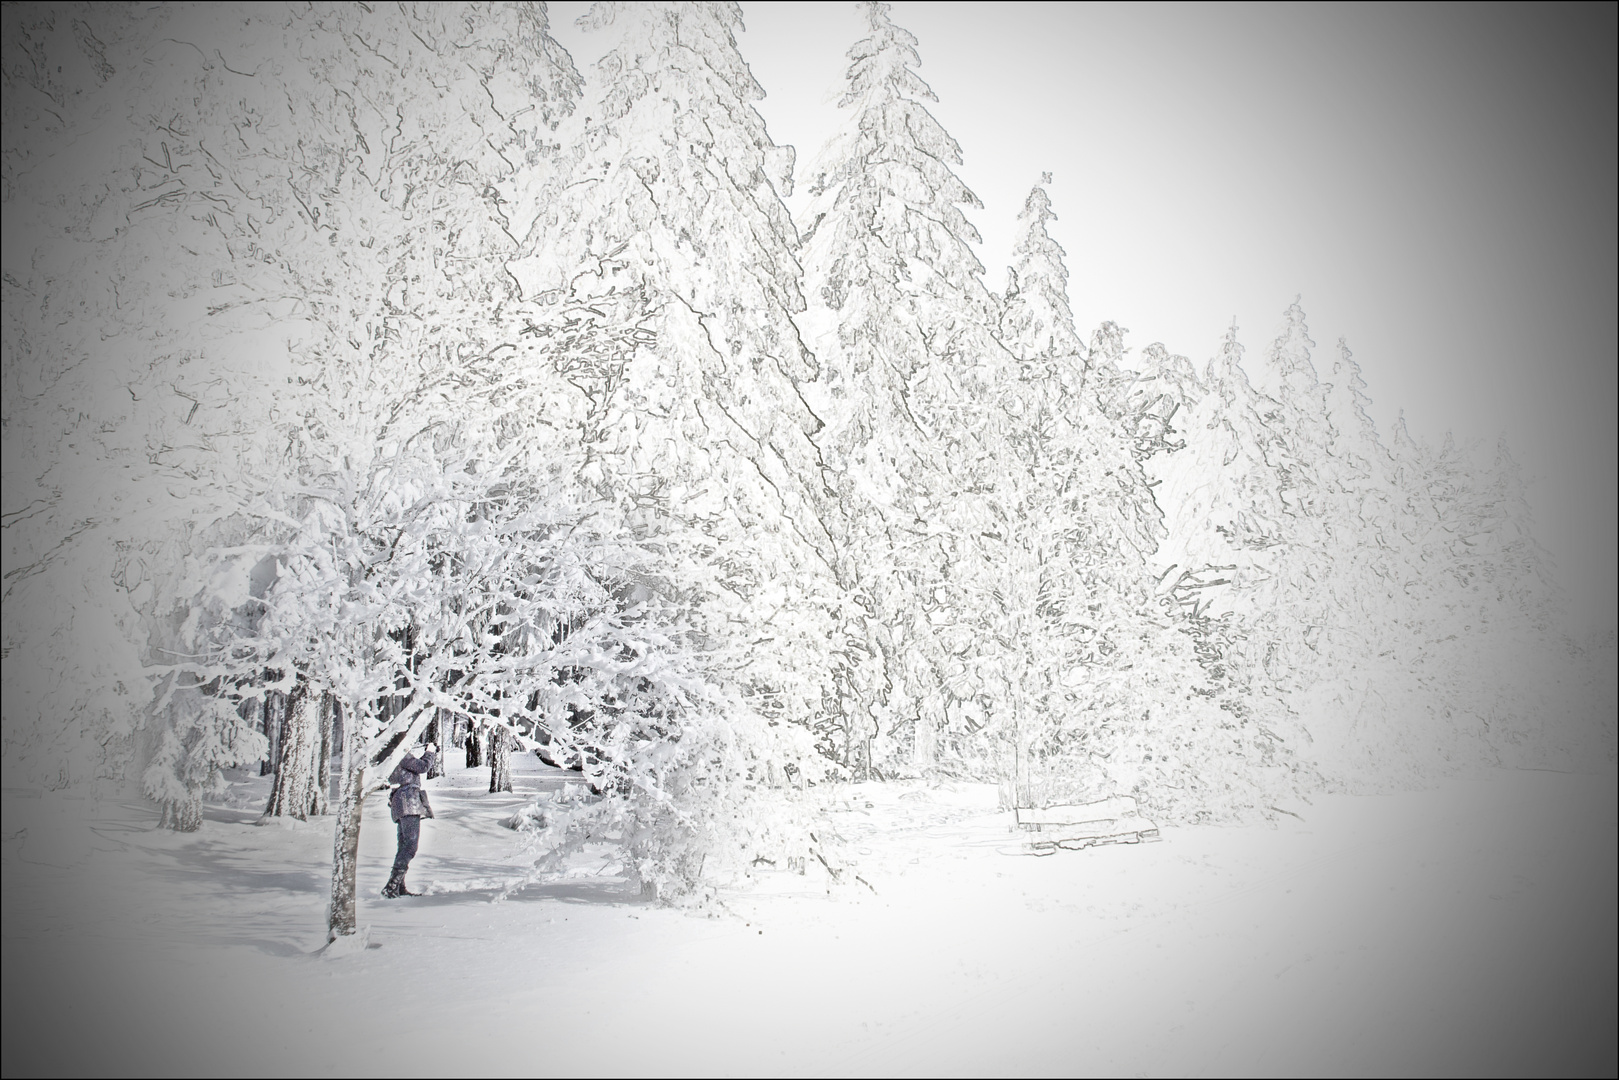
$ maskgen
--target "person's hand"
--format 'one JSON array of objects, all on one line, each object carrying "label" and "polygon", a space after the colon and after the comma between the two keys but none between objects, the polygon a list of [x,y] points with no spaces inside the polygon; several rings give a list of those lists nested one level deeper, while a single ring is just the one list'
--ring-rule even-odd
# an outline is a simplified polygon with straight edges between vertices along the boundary
[{"label": "person's hand", "polygon": [[437,749],[435,744],[431,742],[425,743],[425,751],[429,753],[436,753]]}]

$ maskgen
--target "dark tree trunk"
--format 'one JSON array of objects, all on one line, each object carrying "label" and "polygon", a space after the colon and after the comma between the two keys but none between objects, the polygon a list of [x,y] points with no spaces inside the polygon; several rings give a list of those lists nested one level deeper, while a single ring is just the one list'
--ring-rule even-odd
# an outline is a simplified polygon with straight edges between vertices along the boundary
[{"label": "dark tree trunk", "polygon": [[481,732],[476,725],[469,722],[468,729],[465,737],[466,767],[470,769],[481,767],[483,763]]},{"label": "dark tree trunk", "polygon": [[510,773],[510,753],[512,738],[505,728],[497,725],[491,725],[489,739],[490,744],[489,753],[491,772],[490,793],[512,792],[513,788]]},{"label": "dark tree trunk", "polygon": [[270,775],[276,771],[280,758],[285,699],[278,691],[267,691],[263,698],[261,712],[264,733],[268,741],[267,755],[261,765],[261,775]]}]

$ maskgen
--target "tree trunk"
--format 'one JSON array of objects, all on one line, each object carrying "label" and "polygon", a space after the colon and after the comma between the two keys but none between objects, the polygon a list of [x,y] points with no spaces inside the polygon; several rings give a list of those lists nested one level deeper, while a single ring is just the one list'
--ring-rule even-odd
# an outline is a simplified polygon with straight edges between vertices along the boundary
[{"label": "tree trunk", "polygon": [[306,820],[315,801],[316,771],[318,766],[320,727],[317,714],[318,703],[309,692],[307,685],[300,680],[287,699],[287,720],[284,726],[275,784],[265,813],[267,817],[287,816]]},{"label": "tree trunk", "polygon": [[335,746],[335,712],[338,704],[330,692],[323,691],[320,698],[318,751],[310,811],[312,815],[324,815],[330,812],[331,774],[332,752]]},{"label": "tree trunk", "polygon": [[263,721],[263,731],[268,741],[267,756],[261,764],[261,775],[269,775],[275,773],[279,762],[281,747],[285,699],[278,691],[267,691],[262,700],[261,714]]},{"label": "tree trunk", "polygon": [[188,797],[180,800],[163,802],[161,808],[159,826],[169,828],[181,832],[193,832],[199,829],[202,822],[202,803],[200,798]]},{"label": "tree trunk", "polygon": [[334,696],[332,703],[332,759],[330,763],[331,768],[337,772],[336,784],[332,796],[333,800],[340,797],[342,778],[342,757],[350,724],[342,702]]},{"label": "tree trunk", "polygon": [[[254,730],[265,731],[264,714],[264,702],[262,698],[250,698],[244,702],[240,710],[240,714],[245,722]],[[268,759],[261,760],[261,775],[266,775],[268,771]]]},{"label": "tree trunk", "polygon": [[439,748],[439,752],[435,756],[433,765],[426,778],[435,779],[444,776],[444,762],[449,740],[446,736],[442,710],[435,709],[434,719],[430,723],[427,730],[427,740]]},{"label": "tree trunk", "polygon": [[468,769],[482,767],[483,761],[481,732],[478,726],[469,722],[467,733],[465,738],[466,766]]},{"label": "tree trunk", "polygon": [[510,751],[512,738],[503,726],[491,725],[489,755],[491,771],[490,792],[512,792],[513,788],[510,773]]},{"label": "tree trunk", "polygon": [[357,932],[357,877],[358,849],[363,811],[366,758],[364,743],[360,733],[361,725],[355,721],[351,711],[346,719],[340,799],[334,833],[334,856],[328,924],[328,942]]}]

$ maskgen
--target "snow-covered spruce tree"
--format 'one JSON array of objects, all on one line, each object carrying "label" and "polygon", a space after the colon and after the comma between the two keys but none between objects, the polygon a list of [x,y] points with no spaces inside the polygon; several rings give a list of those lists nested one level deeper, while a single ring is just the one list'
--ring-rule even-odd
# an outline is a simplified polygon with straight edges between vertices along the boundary
[{"label": "snow-covered spruce tree", "polygon": [[[1432,620],[1420,596],[1398,588],[1384,470],[1376,467],[1383,455],[1368,415],[1353,359],[1341,344],[1334,365],[1337,385],[1318,379],[1302,311],[1296,301],[1268,358],[1278,382],[1278,433],[1286,444],[1291,467],[1280,472],[1293,543],[1288,545],[1289,587],[1275,600],[1284,617],[1274,643],[1288,659],[1272,675],[1314,740],[1311,755],[1326,778],[1358,787],[1408,783],[1488,755],[1487,738],[1477,718],[1463,719],[1456,687],[1441,688],[1411,676],[1430,668],[1420,638],[1413,639],[1409,628]],[[1472,477],[1463,470],[1455,491],[1472,493]]]},{"label": "snow-covered spruce tree", "polygon": [[1287,448],[1277,432],[1279,404],[1252,385],[1241,363],[1243,351],[1233,325],[1197,386],[1184,386],[1185,401],[1175,412],[1174,437],[1185,445],[1147,458],[1146,467],[1165,518],[1165,535],[1155,560],[1160,594],[1174,601],[1196,643],[1199,659],[1208,675],[1213,699],[1226,710],[1255,720],[1272,738],[1302,756],[1305,734],[1291,725],[1290,714],[1270,673],[1280,612],[1274,601],[1278,580],[1287,573],[1282,561],[1290,536],[1277,468],[1287,463]]},{"label": "snow-covered spruce tree", "polygon": [[1469,752],[1455,745],[1456,731],[1438,739],[1417,675],[1424,665],[1417,627],[1423,622],[1418,597],[1406,588],[1406,576],[1400,572],[1388,457],[1368,412],[1364,381],[1346,345],[1340,341],[1325,381],[1317,381],[1297,303],[1289,312],[1289,331],[1276,350],[1290,375],[1278,390],[1284,414],[1293,418],[1283,424],[1293,457],[1312,461],[1313,503],[1300,517],[1315,558],[1308,580],[1315,608],[1301,658],[1306,667],[1288,694],[1288,703],[1312,735],[1311,757],[1324,776],[1336,782],[1379,783],[1406,776],[1418,760]]},{"label": "snow-covered spruce tree", "polygon": [[543,205],[514,272],[531,295],[595,303],[616,297],[637,296],[656,340],[612,369],[588,365],[577,374],[589,397],[581,431],[590,455],[584,475],[601,493],[633,509],[627,518],[640,536],[664,549],[663,587],[691,608],[697,628],[713,642],[716,670],[760,716],[809,730],[824,711],[829,692],[831,576],[823,472],[810,435],[819,425],[798,390],[816,371],[792,317],[803,308],[792,224],[780,196],[789,190],[792,150],[773,144],[753,103],[763,95],[737,48],[740,10],[734,3],[599,3],[580,22],[610,37],[558,195]]},{"label": "snow-covered spruce tree", "polygon": [[1417,784],[1439,772],[1550,744],[1535,717],[1577,711],[1565,689],[1579,684],[1550,628],[1556,621],[1524,509],[1513,497],[1509,457],[1483,470],[1449,440],[1435,452],[1413,442],[1400,423],[1385,450],[1368,413],[1364,384],[1348,348],[1340,342],[1327,382],[1318,377],[1302,309],[1294,304],[1268,357],[1278,389],[1274,398],[1253,391],[1241,370],[1234,332],[1210,368],[1205,392],[1181,412],[1186,449],[1149,460],[1169,522],[1165,588],[1190,615],[1201,656],[1222,697],[1285,736],[1300,757],[1330,783],[1361,789]]},{"label": "snow-covered spruce tree", "polygon": [[960,149],[923,105],[935,95],[917,75],[916,38],[890,22],[887,4],[865,4],[868,36],[853,46],[842,107],[850,110],[844,129],[817,160],[801,247],[810,304],[803,321],[823,368],[815,400],[828,425],[817,437],[837,489],[838,581],[843,591],[838,723],[829,749],[856,772],[871,768],[884,775],[993,767],[995,751],[987,708],[1006,681],[986,665],[1001,659],[986,617],[989,590],[1004,586],[1000,568],[1009,523],[992,490],[1010,463],[1004,397],[1015,366],[992,334],[994,309],[969,243],[978,237],[960,208],[980,204],[950,169],[961,160]]},{"label": "snow-covered spruce tree", "polygon": [[[1161,519],[1138,458],[1147,421],[1127,428],[1105,413],[1069,308],[1063,251],[1050,236],[1046,224],[1054,215],[1043,187],[1035,187],[1025,205],[1001,309],[1000,338],[1021,362],[1013,410],[1019,472],[1002,487],[1013,513],[1006,559],[1010,597],[1017,597],[1020,615],[1008,654],[1024,664],[1021,684],[1008,689],[1007,698],[1023,703],[1016,719],[1016,799],[1025,806],[1130,791],[1160,813],[1185,819],[1230,818],[1274,802],[1279,778],[1271,767],[1284,757],[1248,716],[1215,707],[1181,617],[1170,614],[1153,594],[1150,560],[1156,551]],[[1183,384],[1196,381],[1154,346],[1158,363],[1134,378],[1145,387],[1174,375]],[[1170,446],[1172,407],[1158,413],[1159,392],[1141,416],[1159,418],[1152,445]],[[1184,384],[1174,391],[1177,402],[1188,392]]]},{"label": "snow-covered spruce tree", "polygon": [[1427,737],[1416,673],[1423,671],[1421,603],[1393,559],[1397,527],[1391,515],[1387,473],[1351,357],[1341,349],[1330,385],[1317,380],[1302,310],[1295,304],[1287,314],[1283,332],[1269,352],[1280,396],[1269,397],[1249,384],[1234,327],[1206,372],[1204,393],[1194,394],[1178,415],[1186,447],[1147,462],[1167,517],[1168,539],[1159,560],[1166,592],[1189,617],[1202,660],[1223,706],[1254,717],[1329,781],[1391,774],[1393,760]]},{"label": "snow-covered spruce tree", "polygon": [[[53,711],[83,719],[64,730],[82,732],[96,711],[84,694],[140,694],[141,678],[87,676],[94,667],[141,659],[137,643],[177,600],[154,591],[154,569],[174,562],[233,506],[228,477],[238,458],[263,459],[307,387],[293,381],[292,353],[364,354],[425,310],[443,273],[488,283],[465,291],[494,297],[504,288],[497,251],[510,243],[502,210],[519,169],[543,164],[545,135],[569,103],[578,78],[544,30],[543,8],[383,9],[322,5],[256,8],[246,14],[212,6],[172,5],[138,13],[90,6],[7,12],[6,199],[28,203],[18,220],[38,224],[6,249],[33,256],[7,268],[7,498],[13,498],[13,463],[39,485],[32,524],[6,533],[22,579],[68,573],[66,595],[99,588],[114,565],[119,580],[76,616],[60,604],[7,604],[8,665],[25,652],[35,671],[81,673],[56,685],[73,687],[78,700],[44,701],[26,678],[7,679],[7,733],[36,727],[25,717]],[[20,626],[10,618],[15,611],[54,613],[57,624]],[[105,707],[126,734],[137,707]],[[93,164],[65,148],[97,145]],[[116,475],[110,490],[79,478]],[[133,746],[97,736],[128,759]],[[122,610],[124,627],[104,625]]]},{"label": "snow-covered spruce tree", "polygon": [[1590,699],[1580,655],[1560,630],[1561,599],[1549,582],[1544,554],[1536,543],[1517,468],[1504,444],[1498,444],[1491,461],[1476,448],[1459,447],[1449,435],[1437,449],[1412,439],[1401,420],[1391,444],[1393,502],[1390,573],[1402,599],[1400,626],[1380,625],[1379,643],[1401,660],[1403,680],[1388,679],[1368,694],[1367,717],[1393,733],[1380,755],[1357,743],[1344,774],[1347,783],[1375,787],[1481,761],[1566,765],[1583,753],[1611,753],[1611,742],[1589,723]]}]

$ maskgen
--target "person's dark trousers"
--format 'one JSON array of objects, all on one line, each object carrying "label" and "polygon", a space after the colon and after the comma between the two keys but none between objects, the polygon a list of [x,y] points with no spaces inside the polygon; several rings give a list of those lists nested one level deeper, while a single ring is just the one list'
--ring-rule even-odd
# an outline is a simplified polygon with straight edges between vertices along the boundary
[{"label": "person's dark trousers", "polygon": [[417,852],[420,834],[420,817],[415,815],[402,815],[397,823],[397,833],[398,845],[391,875],[382,892],[384,898],[394,898],[415,895],[406,888],[404,877],[411,860]]},{"label": "person's dark trousers", "polygon": [[416,815],[402,815],[397,824],[397,850],[391,876],[396,880],[402,880],[407,872],[410,862],[418,850],[421,818]]}]

